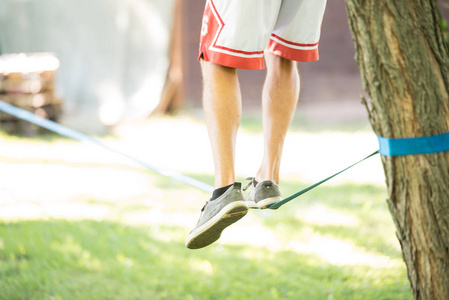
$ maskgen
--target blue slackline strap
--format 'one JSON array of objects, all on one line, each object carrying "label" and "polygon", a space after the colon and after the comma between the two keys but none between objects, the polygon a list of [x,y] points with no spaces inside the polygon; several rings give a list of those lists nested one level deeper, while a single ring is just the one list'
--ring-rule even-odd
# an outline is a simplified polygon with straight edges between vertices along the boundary
[{"label": "blue slackline strap", "polygon": [[108,150],[133,161],[148,169],[167,177],[180,181],[207,192],[212,193],[213,191],[213,187],[207,184],[190,177],[170,170],[158,168],[130,155],[106,145],[98,140],[49,120],[36,115],[32,113],[9,104],[0,100],[0,111],[7,113],[21,119],[52,131],[66,137],[76,140],[90,143]]},{"label": "blue slackline strap", "polygon": [[336,176],[349,169],[363,161],[379,153],[379,151],[376,151],[371,154],[367,156],[359,161],[340,171],[316,183],[296,193],[291,195],[280,201],[269,206],[270,209],[276,209],[280,207],[290,201],[311,190],[325,182]]},{"label": "blue slackline strap", "polygon": [[396,156],[411,155],[426,154],[442,152],[449,151],[449,133],[442,134],[422,137],[404,138],[395,138],[391,139],[383,137],[378,137],[380,149],[379,151],[381,155],[388,156]]}]

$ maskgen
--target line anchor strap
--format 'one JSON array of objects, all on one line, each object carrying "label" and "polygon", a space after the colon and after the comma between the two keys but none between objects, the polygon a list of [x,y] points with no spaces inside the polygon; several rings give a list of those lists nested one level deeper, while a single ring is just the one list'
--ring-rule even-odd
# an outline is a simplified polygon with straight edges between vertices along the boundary
[{"label": "line anchor strap", "polygon": [[379,151],[381,155],[388,156],[400,156],[411,155],[428,154],[449,151],[449,132],[446,133],[435,135],[421,137],[403,138],[394,138],[378,137],[380,150]]}]

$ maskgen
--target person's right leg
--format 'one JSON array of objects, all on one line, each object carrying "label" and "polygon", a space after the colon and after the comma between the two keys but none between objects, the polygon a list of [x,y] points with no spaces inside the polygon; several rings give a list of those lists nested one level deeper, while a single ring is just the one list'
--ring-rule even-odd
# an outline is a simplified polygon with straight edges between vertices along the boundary
[{"label": "person's right leg", "polygon": [[235,182],[234,167],[235,145],[237,130],[239,126],[241,115],[241,102],[240,91],[236,69],[222,66],[201,60],[204,84],[203,95],[203,107],[213,155],[215,170],[215,190],[211,198],[202,209],[202,213],[196,226],[189,235],[186,241],[186,246],[191,249],[196,249],[204,247],[216,241],[226,227],[242,218],[249,211],[241,191],[241,184]]},{"label": "person's right leg", "polygon": [[235,157],[235,146],[237,131],[240,123],[242,110],[240,89],[236,69],[222,66],[201,60],[201,64],[203,76],[203,107],[213,155],[215,172],[215,189],[219,188],[235,183],[234,169]]}]

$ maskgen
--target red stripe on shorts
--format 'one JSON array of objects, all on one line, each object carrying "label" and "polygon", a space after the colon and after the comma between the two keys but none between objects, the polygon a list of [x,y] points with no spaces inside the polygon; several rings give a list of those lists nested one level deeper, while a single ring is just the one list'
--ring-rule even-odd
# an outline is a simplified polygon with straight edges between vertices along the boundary
[{"label": "red stripe on shorts", "polygon": [[[281,38],[273,34],[271,35],[284,43],[280,43],[273,39],[270,39],[268,46],[268,49],[274,54],[282,57],[287,59],[302,62],[308,62],[315,61],[319,60],[318,46],[317,48],[318,43],[312,44],[303,44],[291,42]],[[302,47],[315,47],[310,49],[298,49],[293,47],[289,47],[289,45],[293,46]]]},{"label": "red stripe on shorts", "polygon": [[271,36],[276,38],[285,43],[293,46],[308,47],[313,47],[318,45],[319,43],[319,42],[312,44],[304,44],[292,42],[284,39],[275,34],[271,34]]},{"label": "red stripe on shorts", "polygon": [[[214,5],[213,1],[211,0],[206,3],[203,19],[203,26],[201,32],[199,55],[199,60],[202,56],[205,61],[212,62],[221,65],[229,67],[247,69],[264,69],[263,55],[263,51],[247,51],[239,50],[217,45],[218,38],[225,25]],[[256,55],[256,57],[246,57],[249,56],[253,56]]]}]

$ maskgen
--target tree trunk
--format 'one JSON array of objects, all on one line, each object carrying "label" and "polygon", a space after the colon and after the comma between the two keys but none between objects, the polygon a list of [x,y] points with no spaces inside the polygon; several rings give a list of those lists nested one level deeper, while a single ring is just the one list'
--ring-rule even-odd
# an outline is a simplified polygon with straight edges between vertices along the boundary
[{"label": "tree trunk", "polygon": [[[436,0],[410,0],[406,1],[382,0],[346,0],[349,22],[356,48],[356,59],[360,67],[364,88],[370,99],[369,103],[364,99],[372,126],[377,135],[392,138],[429,136],[449,132],[449,64],[448,49],[443,38],[440,13]],[[397,231],[397,236],[400,242],[414,299],[449,299],[449,152],[431,154],[382,158],[388,189],[388,203]]]}]

